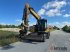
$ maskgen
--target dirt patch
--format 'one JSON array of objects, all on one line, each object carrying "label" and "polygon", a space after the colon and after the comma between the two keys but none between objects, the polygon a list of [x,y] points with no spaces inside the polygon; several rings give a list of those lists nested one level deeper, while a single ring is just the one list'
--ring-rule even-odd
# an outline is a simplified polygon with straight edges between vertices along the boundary
[{"label": "dirt patch", "polygon": [[15,32],[19,32],[20,29],[18,28],[0,28],[0,30],[11,31]]}]

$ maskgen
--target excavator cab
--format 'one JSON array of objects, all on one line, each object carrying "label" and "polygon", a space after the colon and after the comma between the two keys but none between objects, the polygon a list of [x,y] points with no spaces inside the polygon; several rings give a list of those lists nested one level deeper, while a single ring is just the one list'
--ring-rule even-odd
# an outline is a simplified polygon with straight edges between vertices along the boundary
[{"label": "excavator cab", "polygon": [[38,31],[42,31],[41,32],[46,30],[47,26],[47,20],[45,19],[40,19],[38,22]]},{"label": "excavator cab", "polygon": [[[34,28],[30,29],[30,30],[34,30],[33,32],[44,32],[46,30],[47,27],[47,20],[46,19],[40,19],[40,20],[38,20],[36,25],[33,25]],[[31,26],[32,27],[32,26]],[[31,32],[32,32],[32,31]]]}]

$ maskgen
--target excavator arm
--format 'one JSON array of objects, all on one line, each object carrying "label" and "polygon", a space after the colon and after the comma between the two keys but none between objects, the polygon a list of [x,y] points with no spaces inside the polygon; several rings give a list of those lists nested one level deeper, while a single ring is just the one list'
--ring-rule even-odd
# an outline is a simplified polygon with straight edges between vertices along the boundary
[{"label": "excavator arm", "polygon": [[34,9],[30,7],[29,10],[32,15],[38,20],[42,18],[36,13]]}]

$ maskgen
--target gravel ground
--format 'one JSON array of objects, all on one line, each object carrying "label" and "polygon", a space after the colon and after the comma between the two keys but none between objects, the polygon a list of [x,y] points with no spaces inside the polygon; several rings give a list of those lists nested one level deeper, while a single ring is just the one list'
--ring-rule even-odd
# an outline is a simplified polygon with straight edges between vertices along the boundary
[{"label": "gravel ground", "polygon": [[[47,38],[45,42],[17,42],[10,45],[6,47],[0,47],[0,52],[70,52],[70,33],[67,33],[60,30],[56,30],[56,31],[51,32],[50,38],[48,40]],[[58,47],[59,49],[54,49],[55,46],[55,48]],[[62,48],[66,47],[65,48],[67,49],[61,49]]]}]

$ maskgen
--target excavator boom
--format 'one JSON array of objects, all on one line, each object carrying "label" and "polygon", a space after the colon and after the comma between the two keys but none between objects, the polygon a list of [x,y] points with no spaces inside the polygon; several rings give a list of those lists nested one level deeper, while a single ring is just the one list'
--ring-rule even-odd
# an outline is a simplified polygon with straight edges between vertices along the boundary
[{"label": "excavator boom", "polygon": [[41,19],[41,18],[35,11],[32,7],[31,8],[27,2],[25,5],[24,12],[22,20],[22,25],[23,23],[22,27],[24,27],[26,34],[28,30],[28,17],[30,13],[35,17],[37,21]]},{"label": "excavator boom", "polygon": [[34,9],[30,7],[29,9],[31,14],[38,20],[42,18],[36,13]]}]

